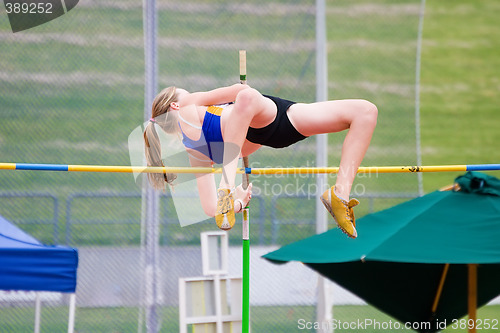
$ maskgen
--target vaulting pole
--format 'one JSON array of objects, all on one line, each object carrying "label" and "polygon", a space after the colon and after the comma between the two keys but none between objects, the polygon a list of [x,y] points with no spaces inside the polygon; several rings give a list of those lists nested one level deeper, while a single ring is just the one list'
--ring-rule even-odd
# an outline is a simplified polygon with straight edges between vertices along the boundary
[{"label": "vaulting pole", "polygon": [[[250,329],[250,304],[249,300],[250,296],[249,294],[250,286],[250,275],[249,271],[250,263],[250,251],[249,228],[249,207],[248,205],[242,209],[243,218],[242,225],[242,242],[243,262],[242,285],[242,333],[248,333]],[[246,84],[246,50],[239,50],[240,72],[240,84]],[[242,185],[244,189],[247,189],[249,182],[249,175],[246,173],[242,175]],[[245,169],[249,168],[249,162],[248,157],[243,157],[243,163]]]}]

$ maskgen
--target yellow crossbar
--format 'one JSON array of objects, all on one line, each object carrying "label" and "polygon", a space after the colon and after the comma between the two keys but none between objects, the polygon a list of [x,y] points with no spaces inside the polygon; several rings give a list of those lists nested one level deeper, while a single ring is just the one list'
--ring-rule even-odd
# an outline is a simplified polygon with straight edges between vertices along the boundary
[{"label": "yellow crossbar", "polygon": [[[198,167],[156,167],[134,166],[117,166],[95,165],[74,165],[52,164],[3,163],[0,163],[0,170],[21,170],[46,171],[96,172],[129,173],[182,173],[193,174],[222,173],[222,168]],[[360,167],[356,173],[407,173],[430,172],[454,172],[500,170],[500,164],[477,164],[473,165],[447,165],[425,166],[384,166]],[[240,174],[265,175],[275,174],[280,175],[307,174],[333,174],[339,172],[339,167],[333,167],[319,168],[317,167],[294,167],[290,168],[239,168],[236,172]]]}]

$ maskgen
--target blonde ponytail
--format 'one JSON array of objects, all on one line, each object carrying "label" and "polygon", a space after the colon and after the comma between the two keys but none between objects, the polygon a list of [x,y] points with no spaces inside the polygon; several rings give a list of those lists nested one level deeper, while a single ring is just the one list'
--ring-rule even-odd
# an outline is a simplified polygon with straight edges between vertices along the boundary
[{"label": "blonde ponytail", "polygon": [[[154,124],[158,124],[165,132],[170,133],[175,130],[175,117],[167,117],[166,114],[170,109],[170,104],[177,101],[176,87],[169,87],[162,90],[155,98],[152,105],[152,118],[147,124],[144,132],[145,154],[147,166],[164,167],[161,157],[161,142]],[[172,186],[178,175],[171,173],[148,173],[148,179],[153,188],[160,190],[165,189],[165,183]],[[158,117],[158,121],[154,120]]]}]

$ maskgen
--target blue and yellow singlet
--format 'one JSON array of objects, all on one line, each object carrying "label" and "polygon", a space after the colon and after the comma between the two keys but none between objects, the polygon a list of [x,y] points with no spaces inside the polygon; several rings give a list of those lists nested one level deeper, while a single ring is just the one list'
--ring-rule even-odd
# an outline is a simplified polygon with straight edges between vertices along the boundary
[{"label": "blue and yellow singlet", "polygon": [[181,117],[179,118],[184,122],[195,128],[201,129],[201,134],[199,140],[193,140],[185,135],[181,127],[181,132],[183,137],[182,141],[185,147],[199,152],[211,159],[214,163],[221,164],[223,161],[224,145],[221,127],[221,114],[227,104],[220,106],[210,106],[208,107],[204,117],[202,127],[196,126],[188,122]]}]

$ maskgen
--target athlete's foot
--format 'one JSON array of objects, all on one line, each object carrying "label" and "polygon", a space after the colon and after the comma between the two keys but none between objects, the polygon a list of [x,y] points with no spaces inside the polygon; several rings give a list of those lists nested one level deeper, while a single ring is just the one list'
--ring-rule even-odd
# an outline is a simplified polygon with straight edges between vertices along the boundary
[{"label": "athlete's foot", "polygon": [[338,197],[335,193],[334,187],[331,187],[329,190],[325,191],[321,197],[321,200],[327,209],[334,219],[339,228],[347,235],[352,238],[357,238],[357,232],[355,228],[356,225],[353,211],[353,207],[359,204],[359,201],[356,199],[352,199],[348,202]]},{"label": "athlete's foot", "polygon": [[217,192],[217,208],[215,216],[216,223],[219,228],[223,230],[230,230],[234,226],[235,222],[234,202],[232,192],[228,189],[219,189]]}]

